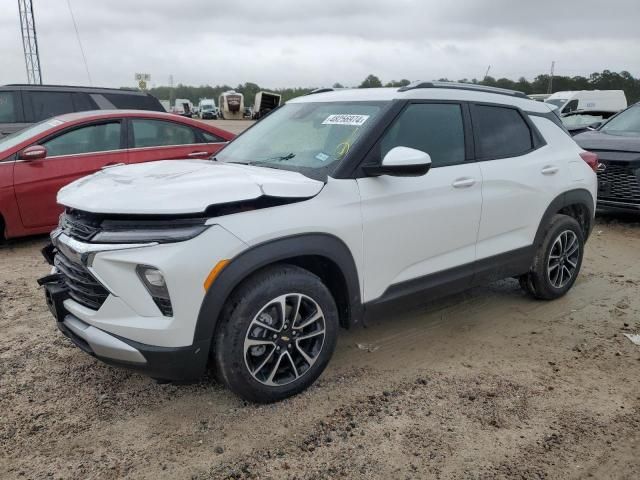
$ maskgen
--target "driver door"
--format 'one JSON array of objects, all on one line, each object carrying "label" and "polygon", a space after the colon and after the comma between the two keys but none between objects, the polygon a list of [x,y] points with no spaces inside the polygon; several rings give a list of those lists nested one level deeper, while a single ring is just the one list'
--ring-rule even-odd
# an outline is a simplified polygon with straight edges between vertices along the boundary
[{"label": "driver door", "polygon": [[42,159],[26,161],[17,159],[14,166],[14,188],[22,222],[25,228],[42,228],[55,226],[62,209],[56,202],[57,192],[64,186],[79,178],[93,173],[106,166],[121,163],[127,163],[127,151],[123,147],[122,122],[118,120],[81,126],[58,134],[40,143],[47,149],[47,156]]},{"label": "driver door", "polygon": [[364,300],[387,299],[433,285],[454,282],[461,290],[470,285],[476,253],[476,244],[481,214],[481,175],[479,166],[472,160],[470,122],[466,106],[458,103],[409,103],[384,134],[374,149],[373,155],[378,163],[392,147],[403,146],[427,152],[431,157],[432,167],[426,175],[415,177],[386,176],[358,178],[362,204],[364,260]]}]

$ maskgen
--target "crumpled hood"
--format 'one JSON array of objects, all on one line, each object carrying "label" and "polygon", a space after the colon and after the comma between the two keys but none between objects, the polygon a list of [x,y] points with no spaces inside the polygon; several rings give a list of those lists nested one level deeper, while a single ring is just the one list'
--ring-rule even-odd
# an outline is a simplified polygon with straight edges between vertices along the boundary
[{"label": "crumpled hood", "polygon": [[580,147],[586,150],[626,151],[631,152],[640,152],[640,136],[625,136],[608,134],[604,132],[596,131],[591,131],[582,133],[573,137]]},{"label": "crumpled hood", "polygon": [[57,199],[60,205],[94,213],[115,214],[184,214],[205,212],[208,206],[254,199],[263,196],[285,198],[310,198],[319,193],[325,184],[296,172],[236,164],[228,164],[199,160],[168,160],[107,168],[69,184],[59,191]]}]

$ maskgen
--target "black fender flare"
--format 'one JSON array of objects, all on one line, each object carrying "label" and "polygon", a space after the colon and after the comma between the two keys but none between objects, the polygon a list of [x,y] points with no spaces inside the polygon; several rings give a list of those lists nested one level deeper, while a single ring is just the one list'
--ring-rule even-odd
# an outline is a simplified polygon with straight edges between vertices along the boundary
[{"label": "black fender flare", "polygon": [[351,323],[357,322],[362,316],[362,305],[358,272],[351,252],[344,242],[334,235],[322,233],[312,233],[289,236],[268,241],[247,249],[232,259],[215,280],[206,294],[199,312],[193,339],[194,343],[205,340],[211,341],[224,305],[233,291],[241,282],[260,269],[272,264],[303,256],[314,256],[323,257],[332,262],[341,270],[346,286],[349,315]]},{"label": "black fender flare", "polygon": [[538,246],[542,243],[545,230],[551,221],[552,217],[565,207],[578,204],[584,206],[587,210],[589,214],[589,224],[585,233],[585,239],[588,237],[593,227],[593,221],[595,214],[595,203],[593,197],[589,191],[585,189],[574,189],[563,193],[558,196],[550,203],[542,217],[537,230],[534,241],[534,246]]}]

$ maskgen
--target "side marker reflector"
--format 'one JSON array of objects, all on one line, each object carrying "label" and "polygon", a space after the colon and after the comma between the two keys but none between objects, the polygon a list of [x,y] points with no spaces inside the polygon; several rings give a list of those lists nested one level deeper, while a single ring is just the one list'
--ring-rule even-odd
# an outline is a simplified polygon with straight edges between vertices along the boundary
[{"label": "side marker reflector", "polygon": [[226,267],[230,260],[226,259],[218,262],[211,271],[207,277],[204,283],[204,288],[207,292],[211,286],[222,270]]}]

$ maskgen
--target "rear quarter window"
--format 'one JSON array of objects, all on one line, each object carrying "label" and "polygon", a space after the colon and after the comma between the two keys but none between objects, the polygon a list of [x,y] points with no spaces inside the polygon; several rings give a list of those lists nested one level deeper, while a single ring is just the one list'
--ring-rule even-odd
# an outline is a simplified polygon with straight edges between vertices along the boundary
[{"label": "rear quarter window", "polygon": [[473,122],[476,139],[477,156],[482,159],[493,159],[520,156],[534,149],[532,133],[528,125],[518,110],[513,108],[483,105],[473,105]]}]

